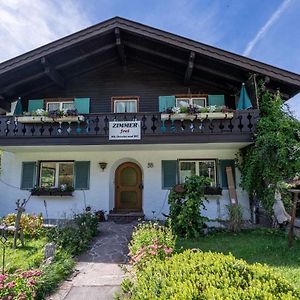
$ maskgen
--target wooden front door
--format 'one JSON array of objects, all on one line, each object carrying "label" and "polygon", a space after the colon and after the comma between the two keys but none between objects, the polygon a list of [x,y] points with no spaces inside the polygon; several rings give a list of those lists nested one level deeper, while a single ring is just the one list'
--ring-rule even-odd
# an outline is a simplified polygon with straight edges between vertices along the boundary
[{"label": "wooden front door", "polygon": [[115,208],[116,212],[138,212],[142,211],[142,187],[143,189],[142,180],[142,173],[140,167],[134,163],[127,162],[120,165],[117,169],[115,173]]}]

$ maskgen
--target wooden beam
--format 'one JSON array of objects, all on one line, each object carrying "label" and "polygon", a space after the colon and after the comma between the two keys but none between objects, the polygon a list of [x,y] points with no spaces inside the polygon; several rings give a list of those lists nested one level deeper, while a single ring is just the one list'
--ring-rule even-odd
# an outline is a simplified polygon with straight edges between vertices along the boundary
[{"label": "wooden beam", "polygon": [[120,28],[115,28],[116,45],[118,50],[119,56],[121,60],[121,63],[123,66],[126,65],[126,56],[124,46],[124,44],[121,38]]},{"label": "wooden beam", "polygon": [[4,96],[0,95],[0,108],[6,111],[6,112],[10,112],[11,110],[11,103],[6,100]]},{"label": "wooden beam", "polygon": [[184,83],[184,84],[188,84],[190,81],[194,67],[195,56],[196,56],[195,52],[191,51],[190,54],[186,70],[185,74]]},{"label": "wooden beam", "polygon": [[43,65],[45,74],[58,86],[62,88],[64,88],[65,84],[64,78],[59,74],[56,70],[49,62],[45,57],[42,57],[41,60],[41,64]]}]

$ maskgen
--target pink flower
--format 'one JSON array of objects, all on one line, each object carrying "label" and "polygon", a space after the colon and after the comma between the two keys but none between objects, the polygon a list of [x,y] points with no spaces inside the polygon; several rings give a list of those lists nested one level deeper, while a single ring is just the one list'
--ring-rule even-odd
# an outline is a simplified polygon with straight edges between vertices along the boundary
[{"label": "pink flower", "polygon": [[152,244],[154,245],[150,245],[149,248],[153,249],[157,249],[158,247],[158,245],[156,244]]},{"label": "pink flower", "polygon": [[21,292],[21,293],[18,294],[18,298],[16,299],[21,300],[26,300],[27,298],[26,294]]},{"label": "pink flower", "polygon": [[16,285],[15,281],[10,281],[12,282],[7,283],[6,287],[8,288],[12,288]]},{"label": "pink flower", "polygon": [[1,274],[0,275],[0,283],[2,283],[7,277],[7,275]]},{"label": "pink flower", "polygon": [[166,248],[168,247],[164,248],[164,250],[165,254],[169,254],[173,252],[173,249],[171,248]]},{"label": "pink flower", "polygon": [[33,286],[37,283],[36,280],[32,279],[31,278],[28,282],[29,287],[30,286]]},{"label": "pink flower", "polygon": [[152,255],[156,255],[157,252],[155,251],[150,251],[149,254]]}]

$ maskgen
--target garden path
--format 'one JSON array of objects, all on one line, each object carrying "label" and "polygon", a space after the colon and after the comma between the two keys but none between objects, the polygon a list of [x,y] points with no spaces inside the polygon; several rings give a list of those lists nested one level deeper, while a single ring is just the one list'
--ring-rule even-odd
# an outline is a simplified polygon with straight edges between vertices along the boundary
[{"label": "garden path", "polygon": [[120,285],[125,275],[120,266],[127,263],[128,243],[135,223],[125,224],[117,224],[113,222],[100,223],[100,233],[96,238],[91,248],[85,253],[79,257],[76,267],[76,271],[71,278],[63,283],[59,288],[56,293],[47,298],[49,300],[100,300],[113,299],[116,292],[119,291]]}]

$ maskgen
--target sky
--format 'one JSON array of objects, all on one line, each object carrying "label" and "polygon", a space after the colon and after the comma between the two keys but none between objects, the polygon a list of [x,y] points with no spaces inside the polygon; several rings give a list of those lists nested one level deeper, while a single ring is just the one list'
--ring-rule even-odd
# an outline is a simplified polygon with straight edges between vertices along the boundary
[{"label": "sky", "polygon": [[[151,0],[11,0],[0,0],[0,62],[7,60],[42,45],[115,16],[123,17],[176,34],[257,60],[300,74],[300,0]],[[300,94],[287,102],[300,120]]]}]

